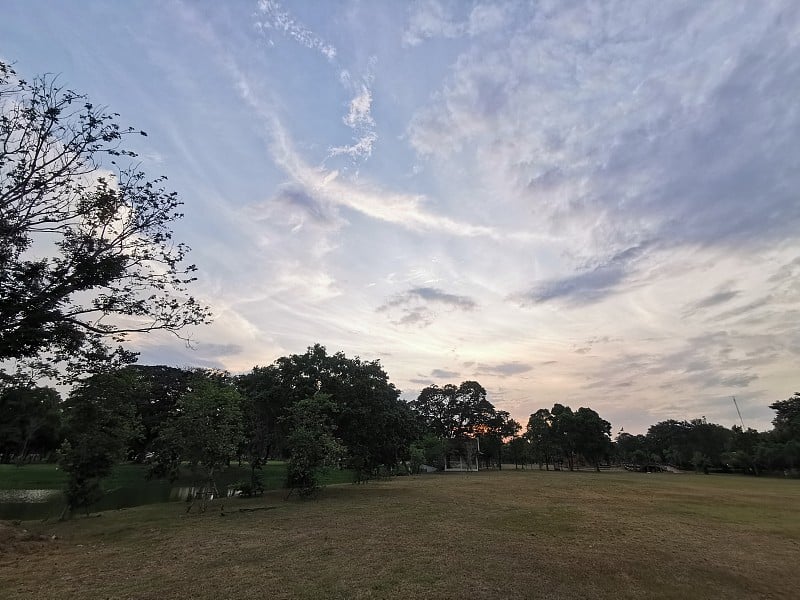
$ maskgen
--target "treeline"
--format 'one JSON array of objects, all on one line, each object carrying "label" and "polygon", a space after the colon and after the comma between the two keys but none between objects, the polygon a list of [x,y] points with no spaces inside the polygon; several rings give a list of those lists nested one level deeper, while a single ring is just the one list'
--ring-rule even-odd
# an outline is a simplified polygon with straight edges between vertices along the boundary
[{"label": "treeline", "polygon": [[618,434],[615,445],[615,456],[621,462],[643,467],[647,465],[670,465],[680,468],[701,471],[743,472],[758,475],[763,472],[794,472],[800,465],[800,393],[796,393],[788,399],[771,403],[770,408],[776,411],[773,431],[761,432],[751,428],[744,429],[735,425],[729,429],[719,424],[708,423],[704,418],[687,421],[667,420],[651,426],[645,435],[632,435],[625,432]]},{"label": "treeline", "polygon": [[424,388],[415,401],[405,402],[379,362],[347,357],[342,352],[331,354],[318,344],[301,354],[289,355],[239,376],[214,370],[132,365],[81,380],[63,401],[55,390],[44,387],[4,387],[0,393],[0,462],[22,464],[34,460],[58,460],[70,477],[71,508],[86,507],[101,493],[100,482],[115,463],[123,460],[147,464],[152,477],[174,477],[183,464],[212,486],[216,472],[235,461],[251,466],[250,489],[258,489],[258,468],[271,458],[288,460],[288,486],[312,494],[325,467],[350,468],[359,482],[381,474],[415,473],[424,468],[500,468],[504,462],[556,470],[617,464],[639,467],[666,465],[707,471],[711,469],[754,473],[795,469],[800,462],[800,395],[770,405],[777,413],[773,432],[728,428],[701,420],[660,422],[650,427],[646,435],[619,434],[612,442],[611,424],[588,406],[575,410],[561,404],[531,413],[525,429],[505,411],[497,410],[487,398],[486,390],[476,381]]}]

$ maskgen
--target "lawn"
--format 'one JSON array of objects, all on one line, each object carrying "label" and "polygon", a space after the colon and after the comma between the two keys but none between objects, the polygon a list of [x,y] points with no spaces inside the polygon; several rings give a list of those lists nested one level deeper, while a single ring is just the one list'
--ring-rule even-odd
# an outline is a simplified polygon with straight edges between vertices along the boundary
[{"label": "lawn", "polygon": [[[269,492],[262,498],[226,501],[226,517],[216,512],[187,516],[179,504],[148,505],[65,523],[28,523],[29,530],[48,538],[0,545],[0,596],[7,598],[507,598],[795,598],[800,585],[797,561],[800,551],[800,481],[722,475],[540,472],[536,470],[403,477],[361,485],[331,485],[317,501],[284,500],[285,492]],[[275,507],[250,513],[238,508]]]},{"label": "lawn", "polygon": [[[13,465],[0,465],[0,489],[64,489],[67,475],[54,464],[31,464],[20,467]],[[136,464],[121,464],[114,467],[111,475],[103,480],[103,487],[108,490],[139,485],[146,481],[147,466]],[[257,471],[266,489],[280,489],[286,484],[286,464],[281,461],[270,461]],[[217,482],[219,486],[226,486],[235,482],[250,480],[250,468],[245,464],[240,467],[234,464],[218,473]],[[324,479],[329,483],[353,482],[353,472],[348,470],[329,470]],[[188,468],[182,468],[180,476],[174,485],[191,485],[195,482]]]}]

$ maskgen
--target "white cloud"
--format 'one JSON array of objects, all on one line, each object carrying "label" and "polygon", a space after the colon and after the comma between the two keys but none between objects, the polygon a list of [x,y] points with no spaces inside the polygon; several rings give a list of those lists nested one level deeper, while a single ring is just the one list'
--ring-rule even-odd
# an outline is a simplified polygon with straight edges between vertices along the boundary
[{"label": "white cloud", "polygon": [[294,19],[289,12],[285,11],[280,3],[274,0],[260,0],[258,6],[265,20],[255,22],[256,27],[262,31],[271,29],[282,32],[306,48],[320,52],[329,60],[333,60],[337,56],[336,48],[331,44],[326,42],[313,32]]}]

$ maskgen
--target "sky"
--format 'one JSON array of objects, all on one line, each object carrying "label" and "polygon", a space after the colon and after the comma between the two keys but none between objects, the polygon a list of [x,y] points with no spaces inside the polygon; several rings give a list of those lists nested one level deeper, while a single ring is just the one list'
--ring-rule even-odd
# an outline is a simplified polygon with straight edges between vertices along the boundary
[{"label": "sky", "polygon": [[655,421],[704,417],[727,426],[739,423],[731,397],[736,396],[746,426],[768,430],[773,414],[767,405],[800,389],[800,4],[794,0],[761,2],[714,1],[568,2],[398,1],[58,2],[5,1],[0,26],[0,59],[13,62],[20,76],[48,73],[120,115],[119,122],[149,132],[134,143],[148,176],[166,175],[185,203],[175,237],[189,244],[199,278],[191,292],[213,308],[214,324],[192,330],[193,348],[165,333],[132,338],[142,364],[217,367],[240,373],[316,344],[381,364],[409,401],[426,385],[478,380],[497,406],[525,424],[531,412],[557,403],[594,408],[618,430],[641,434]]}]

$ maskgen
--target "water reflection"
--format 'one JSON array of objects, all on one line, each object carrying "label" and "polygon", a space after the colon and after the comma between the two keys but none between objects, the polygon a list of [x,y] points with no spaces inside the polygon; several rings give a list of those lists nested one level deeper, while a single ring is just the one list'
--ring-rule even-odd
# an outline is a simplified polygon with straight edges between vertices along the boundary
[{"label": "water reflection", "polygon": [[0,504],[7,503],[43,503],[53,500],[55,496],[60,496],[62,492],[56,489],[14,489],[10,490],[0,490]]}]

